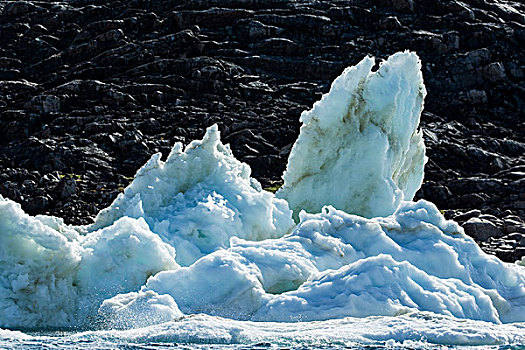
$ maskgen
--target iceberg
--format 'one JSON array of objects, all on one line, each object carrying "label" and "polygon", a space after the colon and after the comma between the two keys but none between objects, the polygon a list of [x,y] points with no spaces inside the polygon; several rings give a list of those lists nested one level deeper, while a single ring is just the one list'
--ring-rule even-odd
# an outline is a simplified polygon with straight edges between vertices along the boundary
[{"label": "iceberg", "polygon": [[425,154],[421,132],[417,130],[425,93],[418,57],[412,52],[395,54],[373,71],[374,59],[366,58],[355,67],[348,68],[334,82],[329,93],[300,117],[303,125],[284,174],[284,187],[275,195],[264,190],[250,175],[249,166],[235,159],[229,147],[221,143],[217,126],[210,126],[203,138],[184,147],[178,142],[164,162],[157,153],[137,172],[131,184],[88,226],[66,226],[61,219],[49,216],[28,216],[15,201],[0,198],[0,327],[14,329],[68,327],[78,328],[159,329],[161,323],[174,329],[204,325],[203,336],[221,331],[227,318],[255,329],[267,323],[321,321],[325,324],[341,319],[381,316],[390,322],[409,322],[413,315],[431,315],[456,325],[461,318],[496,327],[499,323],[525,322],[525,265],[508,264],[484,253],[456,222],[446,220],[434,204],[426,201],[410,201],[422,182]]},{"label": "iceberg", "polygon": [[86,326],[96,315],[101,302],[120,293],[125,293],[137,289],[146,282],[147,278],[161,271],[178,268],[174,258],[174,249],[152,233],[142,219],[122,218],[109,227],[86,235],[80,234],[75,228],[65,225],[61,219],[40,215],[32,217],[23,212],[19,204],[0,197],[0,327],[18,328],[79,327]]},{"label": "iceberg", "polygon": [[251,169],[247,164],[239,162],[233,155],[229,147],[221,144],[217,124],[208,129],[203,139],[189,144],[184,151],[181,143],[176,143],[166,161],[162,162],[160,153],[154,154],[151,158],[137,173],[133,181],[117,198],[110,206],[99,213],[89,231],[93,231],[113,224],[120,217],[144,218],[150,228],[176,249],[176,260],[180,265],[189,266],[199,258],[221,247],[228,247],[230,238],[235,236],[251,240],[260,240],[281,236],[293,228],[292,213],[286,201],[277,198],[270,193],[262,190],[261,185],[254,179],[250,177]]},{"label": "iceberg", "polygon": [[[217,251],[202,258],[189,267],[159,273],[149,279],[141,291],[171,296],[183,313],[188,314],[199,312],[217,316],[244,320],[289,322],[323,320],[348,317],[393,316],[416,311],[428,311],[445,315],[497,323],[525,321],[525,270],[520,266],[501,262],[495,257],[485,254],[470,237],[466,236],[458,224],[446,220],[432,203],[422,200],[417,202],[402,202],[394,214],[385,218],[366,219],[325,206],[320,214],[301,214],[301,222],[292,233],[281,238],[257,242],[232,238],[230,248]],[[195,296],[195,290],[202,292]]]},{"label": "iceberg", "polygon": [[23,212],[18,203],[0,197],[0,327],[14,328],[35,327],[46,325],[66,326],[75,322],[74,315],[78,298],[77,290],[74,286],[76,282],[76,272],[79,268],[82,250],[79,244],[80,237],[78,233],[64,225],[59,219],[41,216],[31,217]]},{"label": "iceberg", "polygon": [[308,111],[302,113],[300,119],[302,125],[298,139],[293,146],[283,178],[285,183],[276,195],[287,200],[296,217],[301,210],[316,214],[324,205],[331,205],[346,212],[366,217],[387,216],[393,213],[402,200],[411,201],[422,183],[424,166],[426,160],[422,132],[417,130],[426,92],[423,82],[420,62],[416,54],[409,52],[395,53],[381,64],[377,71],[371,71],[376,61],[369,56],[353,67],[349,67],[333,82],[329,92]]}]

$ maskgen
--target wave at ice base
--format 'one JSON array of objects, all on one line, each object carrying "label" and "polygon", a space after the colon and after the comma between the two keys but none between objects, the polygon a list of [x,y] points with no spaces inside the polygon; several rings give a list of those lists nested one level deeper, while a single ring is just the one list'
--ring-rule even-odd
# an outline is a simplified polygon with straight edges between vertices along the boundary
[{"label": "wave at ice base", "polygon": [[520,344],[525,344],[525,323],[515,323],[500,325],[481,321],[467,320],[425,312],[415,312],[397,316],[375,316],[364,318],[352,318],[336,319],[318,322],[287,323],[239,321],[200,314],[152,326],[127,330],[105,330],[66,334],[60,336],[28,335],[18,332],[0,330],[0,348],[21,348],[38,349],[40,344],[53,344],[52,348],[81,349],[99,348],[103,349],[128,347],[139,348],[172,349],[174,343],[187,343],[194,344],[183,348],[202,349],[209,349],[211,343],[215,349],[243,349],[252,348],[283,349],[281,348],[308,349],[346,349],[395,348],[406,347],[412,349],[449,349],[441,345],[448,345],[454,347],[463,345],[473,346],[519,345],[515,347],[502,346],[501,349],[524,349]]},{"label": "wave at ice base", "polygon": [[[337,78],[330,92],[309,112],[303,114],[304,126],[289,163],[281,198],[289,198],[296,213],[302,204],[312,212],[323,201],[346,211],[321,206],[318,214],[299,213],[300,222],[295,229],[288,203],[263,190],[250,176],[250,167],[236,160],[227,146],[221,144],[217,127],[210,127],[202,141],[193,141],[184,151],[178,143],[164,163],[157,154],[139,171],[131,185],[88,227],[70,227],[55,217],[26,215],[13,201],[0,199],[0,328],[89,327],[95,319],[110,327],[125,328],[153,326],[165,322],[164,326],[176,330],[191,321],[185,315],[199,313],[250,321],[309,321],[341,318],[379,315],[390,316],[427,312],[446,315],[445,320],[460,318],[491,321],[495,330],[500,322],[525,322],[525,266],[504,263],[482,252],[455,222],[445,220],[435,206],[427,201],[406,202],[421,183],[425,151],[417,127],[424,94],[418,57],[407,52],[395,54],[374,73],[369,58]],[[322,155],[310,154],[317,172],[301,171],[308,168],[305,145],[323,147]],[[220,333],[220,318],[202,315],[199,322]],[[311,179],[299,186],[305,193],[291,187],[290,177]],[[366,188],[375,202],[349,191],[353,188]],[[338,120],[332,111],[351,111]],[[342,163],[331,155],[336,153],[348,161]],[[364,218],[346,212],[382,217]],[[357,126],[352,132],[332,131]],[[410,317],[385,319],[409,322]],[[348,167],[356,172],[337,174]],[[244,321],[247,328],[261,325]],[[385,203],[380,200],[389,194],[393,197]],[[380,162],[363,161],[379,156]],[[319,137],[327,132],[329,142]],[[518,326],[508,332],[519,334]],[[375,90],[382,98],[370,95]]]}]

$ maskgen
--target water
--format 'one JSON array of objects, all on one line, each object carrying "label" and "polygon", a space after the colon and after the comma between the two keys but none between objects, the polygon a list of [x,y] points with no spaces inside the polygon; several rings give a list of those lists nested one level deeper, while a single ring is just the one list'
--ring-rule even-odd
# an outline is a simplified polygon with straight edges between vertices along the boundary
[{"label": "water", "polygon": [[0,331],[0,349],[234,349],[238,350],[259,349],[438,349],[484,349],[508,349],[525,350],[525,323],[497,324],[479,321],[461,319],[424,312],[416,312],[393,317],[380,316],[363,318],[349,318],[316,322],[283,323],[238,321],[205,315],[193,315],[174,321],[144,328],[123,330],[71,331],[31,331],[21,332],[4,330]]}]

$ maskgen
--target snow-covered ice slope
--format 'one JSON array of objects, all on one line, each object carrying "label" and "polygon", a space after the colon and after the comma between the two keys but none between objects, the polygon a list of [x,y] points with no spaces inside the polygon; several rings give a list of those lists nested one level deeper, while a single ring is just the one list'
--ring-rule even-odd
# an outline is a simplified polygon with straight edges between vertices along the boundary
[{"label": "snow-covered ice slope", "polygon": [[209,127],[202,141],[193,141],[184,151],[181,143],[176,143],[165,162],[160,160],[161,154],[157,153],[138,171],[132,183],[117,198],[109,207],[100,212],[90,230],[94,230],[110,225],[120,217],[144,218],[152,230],[176,248],[176,261],[186,267],[199,258],[221,247],[228,247],[230,237],[235,236],[251,240],[258,240],[281,236],[293,228],[294,224],[286,201],[277,198],[272,194],[262,190],[260,184],[250,176],[251,170],[248,165],[235,159],[229,147],[221,144],[218,129],[216,125]]},{"label": "snow-covered ice slope", "polygon": [[346,212],[367,217],[387,216],[393,213],[402,200],[410,201],[421,185],[425,160],[425,150],[421,131],[417,131],[426,91],[423,83],[420,61],[414,52],[395,53],[380,65],[378,70],[373,73],[374,59],[366,56],[357,66],[347,68],[333,83],[329,92],[308,111],[303,112],[300,120],[302,124],[299,137],[292,149],[284,176],[284,186],[278,191],[277,196],[286,199],[296,215],[303,209],[311,213],[319,212],[324,205],[331,205]]}]

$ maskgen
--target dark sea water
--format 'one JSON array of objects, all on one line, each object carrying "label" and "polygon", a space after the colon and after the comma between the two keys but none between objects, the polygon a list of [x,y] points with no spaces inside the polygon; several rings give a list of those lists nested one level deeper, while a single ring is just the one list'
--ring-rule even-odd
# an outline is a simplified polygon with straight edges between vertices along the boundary
[{"label": "dark sea water", "polygon": [[0,342],[0,349],[100,349],[104,350],[115,349],[129,350],[150,349],[158,349],[163,350],[168,349],[191,350],[205,349],[230,350],[254,350],[287,349],[292,350],[299,349],[303,350],[310,349],[328,350],[335,349],[403,349],[501,349],[516,350],[525,349],[523,345],[476,346],[452,346],[420,343],[416,345],[390,344],[385,342],[374,344],[360,344],[354,343],[344,344],[308,345],[295,344],[283,345],[267,343],[247,344],[212,344],[162,343],[156,342],[138,343],[118,341],[110,341],[97,338],[73,341],[67,337],[55,336],[31,340],[5,341]]}]

